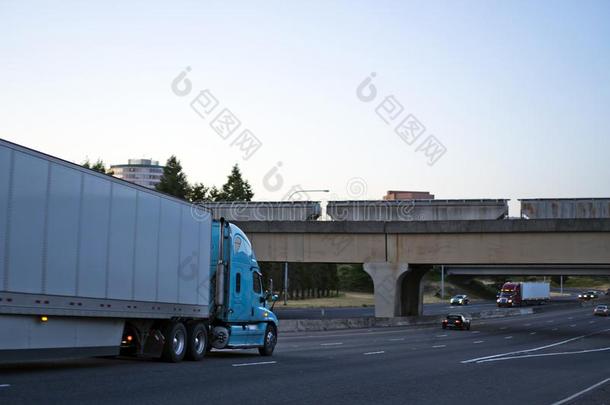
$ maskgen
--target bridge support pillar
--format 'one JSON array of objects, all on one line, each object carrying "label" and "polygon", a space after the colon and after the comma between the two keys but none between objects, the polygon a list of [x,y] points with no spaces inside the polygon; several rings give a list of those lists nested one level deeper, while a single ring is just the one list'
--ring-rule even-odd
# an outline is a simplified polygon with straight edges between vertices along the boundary
[{"label": "bridge support pillar", "polygon": [[427,271],[431,270],[432,266],[409,266],[409,270],[404,275],[401,280],[400,287],[401,291],[400,296],[400,316],[421,316],[423,313],[423,283],[421,282],[423,277]]},{"label": "bridge support pillar", "polygon": [[375,312],[375,317],[392,317],[401,316],[401,281],[403,276],[408,272],[409,268],[408,264],[400,263],[392,263],[383,262],[379,263],[364,263],[363,267],[364,271],[368,273],[373,280],[374,288]]}]

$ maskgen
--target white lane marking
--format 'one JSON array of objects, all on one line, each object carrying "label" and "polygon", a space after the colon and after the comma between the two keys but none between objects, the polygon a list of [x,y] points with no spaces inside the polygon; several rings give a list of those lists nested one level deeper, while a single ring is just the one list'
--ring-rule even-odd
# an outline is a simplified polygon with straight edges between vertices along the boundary
[{"label": "white lane marking", "polygon": [[557,328],[554,328],[550,330],[554,331],[557,331],[559,329]]},{"label": "white lane marking", "polygon": [[530,358],[537,357],[543,357],[565,355],[582,354],[599,352],[606,351],[610,350],[610,347],[605,347],[605,348],[582,350],[579,351],[565,352],[545,353],[525,355],[506,357],[502,357],[498,358],[488,359],[477,361],[477,363],[500,361],[516,359]]},{"label": "white lane marking", "polygon": [[509,328],[505,326],[503,327],[501,327],[500,330],[505,330]]},{"label": "white lane marking", "polygon": [[555,321],[553,320],[548,320],[547,323],[552,323]]},{"label": "white lane marking", "polygon": [[11,386],[10,384],[0,384],[0,388],[7,388]]},{"label": "white lane marking", "polygon": [[576,327],[576,324],[572,324],[572,325],[569,326],[571,327]]},{"label": "white lane marking", "polygon": [[597,321],[589,321],[589,324],[592,324],[596,322]]},{"label": "white lane marking", "polygon": [[364,355],[373,355],[382,354],[386,352],[384,351],[377,351],[373,352],[368,352],[362,354]]},{"label": "white lane marking", "polygon": [[488,359],[507,356],[516,354],[527,353],[533,352],[561,345],[577,340],[603,332],[610,331],[610,329],[606,329],[600,331],[591,333],[586,335],[583,335],[550,344],[529,349],[499,354],[487,356],[461,361],[463,364],[475,362]]},{"label": "white lane marking", "polygon": [[531,332],[530,335],[534,335],[538,332]]},{"label": "white lane marking", "polygon": [[344,343],[340,342],[335,342],[331,343],[325,343],[319,344],[322,346],[330,346],[341,345]]},{"label": "white lane marking", "polygon": [[435,348],[443,348],[447,346],[445,345],[435,345],[431,347]]},{"label": "white lane marking", "polygon": [[476,334],[480,333],[480,331],[471,331],[471,333]]},{"label": "white lane marking", "polygon": [[568,320],[572,320],[574,318],[572,317],[568,317]]},{"label": "white lane marking", "polygon": [[389,339],[389,341],[403,341],[406,339],[404,338],[391,338],[393,339]]},{"label": "white lane marking", "polygon": [[552,404],[553,405],[561,405],[565,403],[569,402],[585,393],[586,393],[610,381],[610,378],[608,378],[595,384],[589,387],[570,396]]},{"label": "white lane marking", "polygon": [[506,336],[505,339],[511,339],[514,337],[512,336]]},{"label": "white lane marking", "polygon": [[442,334],[440,335],[436,335],[436,337],[445,337],[448,335],[446,334]]},{"label": "white lane marking", "polygon": [[481,340],[477,340],[479,341],[474,341],[473,344],[479,344],[485,342]]},{"label": "white lane marking", "polygon": [[525,327],[527,327],[531,326],[531,323],[528,323],[524,324]]},{"label": "white lane marking", "polygon": [[253,366],[258,365],[262,365],[275,364],[278,362],[274,361],[270,361],[266,362],[260,362],[248,363],[244,363],[232,364],[233,367]]}]

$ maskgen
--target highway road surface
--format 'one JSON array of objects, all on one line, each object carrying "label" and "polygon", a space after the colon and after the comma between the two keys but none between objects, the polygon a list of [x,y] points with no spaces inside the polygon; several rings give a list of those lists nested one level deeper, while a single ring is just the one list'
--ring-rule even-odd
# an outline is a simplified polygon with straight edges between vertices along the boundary
[{"label": "highway road surface", "polygon": [[610,318],[593,317],[591,307],[564,309],[517,317],[474,321],[470,331],[442,330],[439,326],[289,333],[281,334],[274,357],[261,357],[254,349],[237,352],[213,352],[201,363],[166,364],[153,360],[127,359],[89,359],[0,366],[0,404],[37,403],[57,403],[66,404],[99,403],[125,404],[132,403],[160,404],[175,403],[220,404],[504,404],[560,404],[569,403],[610,404]]}]

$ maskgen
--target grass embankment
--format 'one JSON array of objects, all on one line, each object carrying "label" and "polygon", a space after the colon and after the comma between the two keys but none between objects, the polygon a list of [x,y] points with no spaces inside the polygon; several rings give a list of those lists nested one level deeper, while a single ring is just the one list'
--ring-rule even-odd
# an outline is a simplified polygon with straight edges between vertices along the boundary
[{"label": "grass embankment", "polygon": [[298,300],[288,300],[288,305],[284,306],[282,299],[276,303],[276,307],[281,308],[325,308],[348,307],[359,307],[374,306],[374,301],[373,294],[358,292],[342,292],[336,297],[317,298]]},{"label": "grass embankment", "polygon": [[[586,289],[590,288],[601,289],[605,289],[610,288],[610,277],[569,277],[563,284],[564,288],[581,288]],[[556,282],[552,284],[555,286]]]}]

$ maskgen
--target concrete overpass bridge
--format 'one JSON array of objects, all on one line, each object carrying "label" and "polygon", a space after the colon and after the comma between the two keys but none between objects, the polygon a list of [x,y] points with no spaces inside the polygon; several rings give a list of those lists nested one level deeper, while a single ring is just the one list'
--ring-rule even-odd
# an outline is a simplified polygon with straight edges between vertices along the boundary
[{"label": "concrete overpass bridge", "polygon": [[374,283],[376,316],[384,317],[420,315],[422,311],[422,277],[435,265],[444,265],[454,274],[572,274],[610,274],[610,219],[506,219],[500,220],[405,221],[395,222],[365,221],[259,221],[235,222],[249,235],[259,261],[282,262],[362,263],[365,271],[370,275]]}]

